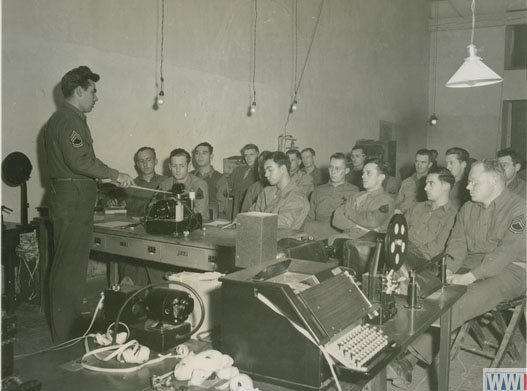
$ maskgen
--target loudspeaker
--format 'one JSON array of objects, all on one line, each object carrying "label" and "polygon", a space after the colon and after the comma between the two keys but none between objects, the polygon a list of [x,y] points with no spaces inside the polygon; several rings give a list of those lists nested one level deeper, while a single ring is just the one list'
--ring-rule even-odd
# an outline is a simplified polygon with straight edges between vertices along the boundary
[{"label": "loudspeaker", "polygon": [[277,227],[278,223],[276,214],[257,212],[249,212],[245,213],[238,213],[237,218],[236,247],[236,257],[235,266],[245,268],[256,265],[260,265],[261,263],[275,259],[277,252]]}]

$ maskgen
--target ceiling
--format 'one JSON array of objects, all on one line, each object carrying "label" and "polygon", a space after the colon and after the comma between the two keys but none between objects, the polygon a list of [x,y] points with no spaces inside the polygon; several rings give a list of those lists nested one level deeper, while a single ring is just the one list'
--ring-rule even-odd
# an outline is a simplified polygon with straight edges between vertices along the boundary
[{"label": "ceiling", "polygon": [[[512,12],[527,11],[527,0],[476,0],[475,5],[475,14],[480,16],[485,15],[498,15]],[[433,9],[437,8],[438,16],[440,18],[471,18],[471,0],[431,0],[433,4]]]}]

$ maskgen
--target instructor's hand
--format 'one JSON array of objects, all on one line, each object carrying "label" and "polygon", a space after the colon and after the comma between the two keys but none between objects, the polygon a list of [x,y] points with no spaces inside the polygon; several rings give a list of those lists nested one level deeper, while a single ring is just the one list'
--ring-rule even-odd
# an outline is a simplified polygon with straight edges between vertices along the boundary
[{"label": "instructor's hand", "polygon": [[119,173],[118,175],[117,182],[119,187],[123,188],[127,188],[133,185],[134,185],[133,179],[127,174],[123,173]]}]

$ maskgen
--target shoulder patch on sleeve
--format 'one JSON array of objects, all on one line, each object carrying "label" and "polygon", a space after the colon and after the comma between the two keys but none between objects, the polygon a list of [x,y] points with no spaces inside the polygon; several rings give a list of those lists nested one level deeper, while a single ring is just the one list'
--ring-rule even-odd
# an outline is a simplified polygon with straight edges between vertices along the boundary
[{"label": "shoulder patch on sleeve", "polygon": [[520,234],[524,231],[526,223],[524,214],[521,215],[513,218],[509,227],[509,231],[516,234]]},{"label": "shoulder patch on sleeve", "polygon": [[70,139],[73,147],[78,148],[82,147],[84,145],[81,136],[74,130],[72,130],[72,132],[70,136]]},{"label": "shoulder patch on sleeve", "polygon": [[196,199],[202,199],[204,198],[204,194],[202,189],[200,188],[198,188],[196,192]]}]

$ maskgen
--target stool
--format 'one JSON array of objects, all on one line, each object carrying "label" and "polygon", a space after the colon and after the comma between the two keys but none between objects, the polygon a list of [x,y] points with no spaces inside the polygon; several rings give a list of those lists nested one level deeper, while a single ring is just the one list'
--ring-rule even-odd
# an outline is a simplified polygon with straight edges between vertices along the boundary
[{"label": "stool", "polygon": [[[492,359],[491,368],[499,367],[506,352],[515,360],[520,360],[521,357],[515,345],[510,344],[511,339],[519,325],[526,303],[526,297],[522,296],[515,299],[501,303],[492,310],[481,316],[468,321],[461,326],[453,342],[451,349],[451,359],[455,359],[460,349]],[[489,325],[494,322],[495,329],[499,334],[498,339],[502,338],[498,346],[486,340],[481,324],[486,322]],[[471,332],[480,349],[469,347],[463,344],[465,337]],[[508,325],[503,317],[502,311],[512,311],[512,315]],[[495,349],[494,353],[489,348]]]}]

